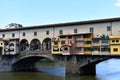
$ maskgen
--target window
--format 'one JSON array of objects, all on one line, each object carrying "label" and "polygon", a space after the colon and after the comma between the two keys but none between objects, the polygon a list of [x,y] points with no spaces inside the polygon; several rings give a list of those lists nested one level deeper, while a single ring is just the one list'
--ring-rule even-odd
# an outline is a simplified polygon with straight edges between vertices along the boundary
[{"label": "window", "polygon": [[84,35],[84,38],[90,38],[90,36],[91,35],[88,34]]},{"label": "window", "polygon": [[66,38],[66,36],[60,36],[60,38]]},{"label": "window", "polygon": [[112,40],[113,44],[115,41],[116,40]]},{"label": "window", "polygon": [[63,30],[59,30],[59,34],[63,34]]},{"label": "window", "polygon": [[102,40],[101,43],[109,43],[109,40]]},{"label": "window", "polygon": [[14,46],[14,44],[12,43],[10,43],[9,46]]},{"label": "window", "polygon": [[65,41],[61,41],[61,44],[65,44]]},{"label": "window", "polygon": [[94,50],[95,51],[99,51],[99,48],[95,47]]},{"label": "window", "polygon": [[84,44],[83,41],[75,41],[75,44]]},{"label": "window", "polygon": [[2,34],[2,37],[5,37],[5,34]]},{"label": "window", "polygon": [[34,32],[34,36],[37,36],[37,32]]},{"label": "window", "polygon": [[84,50],[80,47],[75,47],[75,51],[82,51]]},{"label": "window", "polygon": [[68,47],[65,47],[64,50],[68,50]]},{"label": "window", "polygon": [[84,41],[84,44],[91,44],[91,41]]},{"label": "window", "polygon": [[5,45],[8,45],[10,43],[6,42],[5,41]]},{"label": "window", "polygon": [[15,33],[12,33],[12,37],[15,37]]},{"label": "window", "polygon": [[85,48],[85,51],[90,51],[90,48]]},{"label": "window", "polygon": [[46,35],[49,35],[49,31],[46,31]]},{"label": "window", "polygon": [[76,29],[74,29],[74,33],[78,33],[78,30]]},{"label": "window", "polygon": [[25,32],[24,31],[23,36],[25,36]]},{"label": "window", "polygon": [[116,40],[116,42],[119,42],[119,40]]},{"label": "window", "polygon": [[68,36],[68,39],[72,39],[72,36]]},{"label": "window", "polygon": [[76,38],[83,38],[83,35],[77,35]]},{"label": "window", "polygon": [[107,31],[111,31],[111,26],[107,26]]},{"label": "window", "polygon": [[114,53],[115,52],[118,52],[118,48],[113,48]]},{"label": "window", "polygon": [[91,34],[92,33],[94,32],[94,28],[92,26],[90,29]]},{"label": "window", "polygon": [[99,40],[93,40],[93,43],[99,43]]},{"label": "window", "polygon": [[54,41],[54,45],[58,45],[58,41]]},{"label": "window", "polygon": [[53,47],[53,51],[59,51],[59,48],[57,47]]},{"label": "window", "polygon": [[102,53],[103,52],[106,51],[110,51],[110,49],[106,47],[107,48],[101,48]]}]

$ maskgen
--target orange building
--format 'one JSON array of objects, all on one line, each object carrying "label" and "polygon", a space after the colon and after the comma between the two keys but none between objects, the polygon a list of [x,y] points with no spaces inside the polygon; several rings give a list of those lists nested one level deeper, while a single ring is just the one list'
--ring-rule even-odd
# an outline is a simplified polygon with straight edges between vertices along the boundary
[{"label": "orange building", "polygon": [[[72,54],[70,55],[75,54],[91,54],[91,50],[92,44],[93,33],[81,33],[77,34],[69,34],[61,35],[57,36],[59,37],[58,45],[59,43],[58,47],[59,45],[59,51],[53,51],[54,50],[53,48],[52,50],[52,54],[59,54],[57,53],[64,55],[68,55]],[[54,48],[55,45],[53,43],[55,42],[53,41],[52,43],[52,47]]]}]

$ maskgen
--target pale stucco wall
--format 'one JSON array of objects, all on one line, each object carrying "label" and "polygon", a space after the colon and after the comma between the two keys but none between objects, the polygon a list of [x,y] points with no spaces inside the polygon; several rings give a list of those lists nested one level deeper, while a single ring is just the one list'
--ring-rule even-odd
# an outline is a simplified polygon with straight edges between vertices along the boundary
[{"label": "pale stucco wall", "polygon": [[[98,35],[101,36],[102,34],[106,34],[111,35],[111,31],[107,31],[107,26],[111,26],[112,25],[112,34],[115,35],[120,35],[120,21],[116,21],[118,22],[112,22],[112,24],[111,23],[111,22],[100,23],[86,24],[80,25],[64,26],[57,27],[57,26],[53,28],[51,25],[51,28],[47,28],[31,29],[27,30],[13,31],[0,32],[0,38],[2,38],[2,34],[5,34],[5,38],[12,38],[12,33],[15,33],[15,37],[13,38],[20,38],[20,40],[25,39],[27,39],[29,43],[30,43],[32,39],[40,39],[38,40],[42,43],[45,38],[50,38],[57,37],[59,34],[59,30],[63,30],[63,34],[72,34],[74,33],[74,29],[78,29],[78,33],[86,33],[90,32],[89,29],[89,28],[93,27],[94,29],[94,36]],[[49,31],[49,35],[46,35],[46,31]],[[23,38],[23,34],[25,31],[26,36],[24,37]],[[37,32],[37,36],[34,36],[34,32]]]}]

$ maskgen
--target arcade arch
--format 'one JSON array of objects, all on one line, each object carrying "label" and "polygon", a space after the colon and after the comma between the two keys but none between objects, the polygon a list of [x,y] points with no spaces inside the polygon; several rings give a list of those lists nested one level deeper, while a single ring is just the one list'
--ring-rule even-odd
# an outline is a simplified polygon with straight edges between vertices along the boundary
[{"label": "arcade arch", "polygon": [[27,39],[22,39],[20,42],[20,51],[24,51],[29,49],[29,44]]},{"label": "arcade arch", "polygon": [[30,50],[35,51],[40,51],[41,49],[41,44],[39,40],[37,39],[32,39],[30,43]]},{"label": "arcade arch", "polygon": [[51,49],[51,39],[49,38],[45,38],[42,43],[42,49],[43,51],[47,51]]}]

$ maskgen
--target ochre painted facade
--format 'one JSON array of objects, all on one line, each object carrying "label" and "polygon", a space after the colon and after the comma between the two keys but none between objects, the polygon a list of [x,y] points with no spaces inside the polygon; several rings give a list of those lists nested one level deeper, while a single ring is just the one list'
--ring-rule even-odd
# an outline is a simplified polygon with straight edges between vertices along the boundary
[{"label": "ochre painted facade", "polygon": [[119,54],[120,56],[120,36],[111,36],[109,37],[110,39],[110,52],[112,55],[116,54],[114,55]]}]

